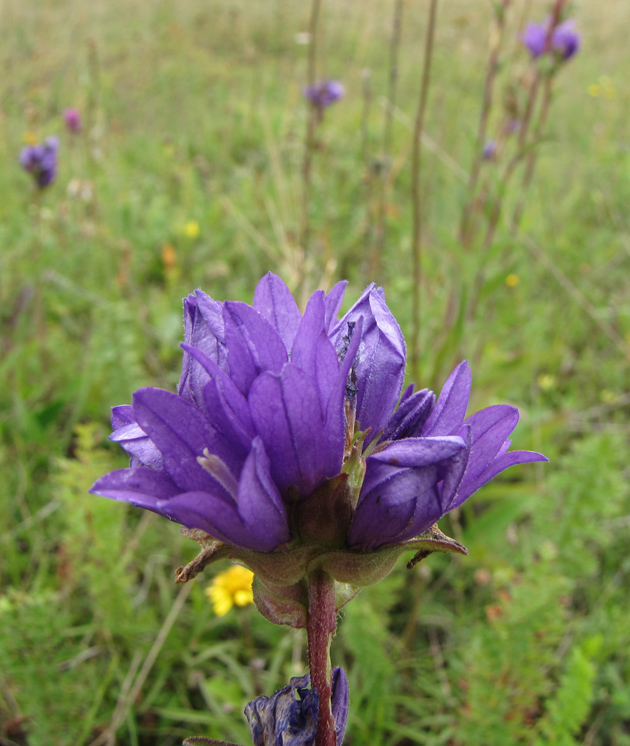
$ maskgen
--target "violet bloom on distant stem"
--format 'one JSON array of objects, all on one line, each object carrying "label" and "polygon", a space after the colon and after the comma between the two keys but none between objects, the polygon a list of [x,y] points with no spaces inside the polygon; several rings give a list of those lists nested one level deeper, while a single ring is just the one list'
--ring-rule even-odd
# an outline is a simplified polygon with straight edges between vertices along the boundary
[{"label": "violet bloom on distant stem", "polygon": [[255,571],[254,599],[260,611],[274,622],[305,627],[308,602],[304,580],[317,567],[340,583],[337,609],[362,587],[387,575],[401,552],[414,551],[423,557],[434,551],[467,551],[461,545],[445,536],[433,525],[493,477],[511,465],[547,459],[536,452],[508,451],[510,434],[518,422],[518,409],[506,405],[492,406],[466,418],[472,378],[467,362],[459,365],[446,382],[438,400],[429,389],[414,391],[413,384],[401,394],[407,357],[403,335],[379,288],[371,284],[341,319],[337,319],[346,283],[340,282],[327,294],[319,290],[312,295],[303,315],[282,279],[269,273],[257,286],[253,304],[215,301],[200,291],[184,300],[185,337],[183,367],[177,394],[156,388],[142,388],[133,395],[133,405],[113,408],[113,436],[131,456],[131,467],[109,473],[97,481],[91,491],[147,509],[184,525],[203,546],[202,558],[179,570],[179,580],[188,580],[210,562],[229,555]]},{"label": "violet bloom on distant stem", "polygon": [[[549,46],[550,51],[564,61],[568,60],[579,51],[580,43],[580,35],[574,30],[575,22],[572,18],[560,24],[553,30]],[[550,19],[541,24],[528,24],[525,31],[520,38],[523,44],[534,58],[540,57],[545,51],[549,30]]]},{"label": "violet bloom on distant stem", "polygon": [[344,86],[338,81],[330,80],[324,80],[303,88],[303,95],[310,101],[313,106],[319,109],[324,109],[343,98],[345,94]]},{"label": "violet bloom on distant stem", "polygon": [[38,187],[42,189],[48,186],[54,181],[57,172],[58,138],[50,136],[46,138],[41,144],[25,146],[22,150],[20,156],[20,162],[23,168],[32,174]]},{"label": "violet bloom on distant stem", "polygon": [[81,116],[79,112],[76,108],[69,108],[64,111],[63,116],[65,124],[68,130],[74,134],[79,133],[82,129],[82,123]]},{"label": "violet bloom on distant stem", "polygon": [[495,140],[489,140],[485,143],[482,154],[482,159],[485,161],[489,161],[493,160],[496,154],[497,150],[497,145]]}]

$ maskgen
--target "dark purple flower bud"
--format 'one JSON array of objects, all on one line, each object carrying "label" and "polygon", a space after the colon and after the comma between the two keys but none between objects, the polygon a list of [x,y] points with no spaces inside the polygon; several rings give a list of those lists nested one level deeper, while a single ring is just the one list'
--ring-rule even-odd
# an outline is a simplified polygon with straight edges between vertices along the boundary
[{"label": "dark purple flower bud", "polygon": [[82,123],[81,116],[79,112],[76,108],[68,108],[63,112],[63,116],[65,124],[68,130],[73,133],[79,133],[82,129]]},{"label": "dark purple flower bud", "polygon": [[311,103],[315,107],[319,109],[324,109],[343,98],[345,94],[344,86],[338,81],[330,80],[324,80],[303,88],[303,94]]},{"label": "dark purple flower bud", "polygon": [[[309,674],[292,678],[289,685],[277,691],[270,697],[260,696],[246,706],[245,713],[249,723],[254,746],[313,746],[317,732],[317,720],[319,705],[318,691],[309,688]],[[348,682],[344,669],[337,667],[332,671],[332,711],[335,722],[336,741],[337,746],[341,746],[344,737],[348,710]]]},{"label": "dark purple flower bud", "polygon": [[20,153],[20,162],[23,168],[32,174],[38,187],[42,189],[50,185],[56,177],[57,169],[58,139],[52,136],[46,138],[42,143],[37,145],[25,146]]},{"label": "dark purple flower bud", "polygon": [[483,150],[482,157],[484,161],[490,161],[494,159],[496,155],[497,149],[497,143],[493,140],[489,140],[484,144]]}]

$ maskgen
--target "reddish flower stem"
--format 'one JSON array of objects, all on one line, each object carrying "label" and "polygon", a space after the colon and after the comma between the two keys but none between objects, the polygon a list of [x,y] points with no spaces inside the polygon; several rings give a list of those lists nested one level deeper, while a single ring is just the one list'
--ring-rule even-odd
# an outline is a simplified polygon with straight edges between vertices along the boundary
[{"label": "reddish flower stem", "polygon": [[308,649],[311,687],[317,690],[319,696],[318,729],[315,746],[336,746],[335,726],[331,707],[332,685],[332,672],[330,660],[330,645],[335,632],[336,620],[334,579],[320,568],[309,575],[309,606],[307,618]]}]

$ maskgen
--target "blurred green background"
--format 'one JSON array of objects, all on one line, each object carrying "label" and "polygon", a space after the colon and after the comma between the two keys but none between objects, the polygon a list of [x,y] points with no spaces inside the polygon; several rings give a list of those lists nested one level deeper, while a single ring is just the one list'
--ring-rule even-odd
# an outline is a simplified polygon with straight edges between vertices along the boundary
[{"label": "blurred green background", "polygon": [[[309,4],[293,0],[93,0],[4,0],[0,7],[0,329],[0,743],[22,746],[167,746],[195,734],[249,744],[242,706],[259,693],[270,694],[307,667],[303,633],[272,626],[248,606],[217,616],[203,591],[217,567],[183,588],[174,585],[174,569],[194,557],[196,545],[153,515],[86,493],[102,472],[127,465],[123,451],[107,442],[109,406],[128,402],[135,388],[152,384],[173,390],[180,375],[181,298],[198,286],[213,297],[251,300],[256,281],[269,269],[305,293],[347,277],[349,302],[373,279],[381,284],[405,334],[411,331],[411,133],[420,83],[428,2],[404,2],[391,146],[384,146],[394,0],[324,0],[317,32],[317,75],[343,81],[347,97],[324,112],[312,150],[311,231],[306,252],[300,245],[304,146],[309,110],[301,91],[307,79]],[[573,3],[583,48],[557,75],[548,123],[537,145],[537,170],[527,194],[513,181],[505,204],[527,203],[519,232],[500,222],[490,250],[461,251],[456,230],[466,199],[493,24],[492,3],[464,0],[440,6],[420,179],[425,210],[419,383],[438,387],[455,363],[467,356],[474,370],[472,410],[505,401],[522,409],[514,446],[542,450],[552,461],[513,470],[486,487],[441,527],[469,546],[469,557],[433,556],[409,572],[402,562],[385,582],[363,591],[343,612],[332,661],[347,668],[351,690],[348,746],[630,745],[630,500],[627,477],[630,329],[630,96],[627,35],[630,13],[626,0]],[[510,8],[489,135],[503,122],[502,102],[528,78],[532,63],[516,37],[525,20],[543,21],[550,3],[526,0]],[[55,134],[61,138],[59,178],[39,195],[17,161],[22,145]],[[480,271],[486,280],[473,313],[449,322],[453,299],[466,297]],[[76,136],[64,130],[62,112],[70,106],[81,111],[85,128]],[[500,161],[481,164],[489,189],[500,189]],[[385,216],[385,241],[376,235],[379,216]]]}]

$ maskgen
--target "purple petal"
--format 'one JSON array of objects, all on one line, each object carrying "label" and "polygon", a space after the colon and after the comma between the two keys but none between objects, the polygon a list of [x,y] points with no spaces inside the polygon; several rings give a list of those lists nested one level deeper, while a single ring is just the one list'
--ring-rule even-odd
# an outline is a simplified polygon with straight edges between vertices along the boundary
[{"label": "purple petal", "polygon": [[278,332],[254,309],[246,304],[238,302],[225,302],[224,307],[224,317],[230,377],[246,397],[254,379],[264,371],[279,372],[288,359],[287,350]]},{"label": "purple petal", "polygon": [[271,474],[283,494],[291,486],[296,487],[300,495],[310,494],[326,477],[332,477],[339,473],[343,454],[343,433],[331,433],[324,425],[316,383],[311,376],[293,363],[288,363],[279,375],[267,372],[258,377],[252,386],[249,397],[250,410],[255,427],[263,442],[271,463]]},{"label": "purple petal", "polygon": [[445,383],[440,394],[437,402],[422,431],[422,436],[437,435],[446,435],[458,433],[464,420],[469,398],[472,379],[471,373],[468,363],[464,361],[454,369]]},{"label": "purple petal", "polygon": [[301,313],[289,289],[282,279],[269,271],[259,282],[255,291],[253,305],[254,309],[274,327],[284,342],[287,352],[291,350],[301,319]]},{"label": "purple petal", "polygon": [[367,459],[368,463],[375,461],[402,468],[411,467],[421,467],[437,463],[460,453],[465,447],[464,441],[458,436],[442,436],[440,437],[433,437],[411,438],[394,442],[381,451],[372,455]]},{"label": "purple petal", "polygon": [[364,317],[362,340],[357,359],[355,369],[358,380],[357,411],[356,416],[362,430],[372,429],[365,441],[366,445],[383,430],[399,399],[404,376],[405,362],[405,345],[403,336],[395,319],[385,304],[383,292],[372,285],[362,295],[344,317],[336,329],[336,345],[338,349],[349,322],[356,321],[360,315]]},{"label": "purple petal", "polygon": [[395,440],[419,436],[435,404],[435,394],[427,388],[412,394],[403,396],[397,409],[392,415],[382,436],[382,441]]},{"label": "purple petal", "polygon": [[141,465],[160,471],[163,469],[163,462],[162,455],[155,445],[137,423],[133,422],[119,428],[109,436],[109,440],[119,443],[124,450],[132,456],[132,466]]},{"label": "purple petal", "polygon": [[252,546],[252,538],[255,545],[256,540],[238,513],[237,503],[225,493],[202,491],[183,492],[170,499],[161,502],[160,507],[164,514],[188,528],[196,528],[204,531],[215,539],[234,545],[252,549],[259,550],[258,546]]},{"label": "purple petal", "polygon": [[496,405],[484,409],[476,413],[464,422],[471,427],[472,442],[469,466],[466,473],[466,479],[475,479],[477,475],[484,471],[497,455],[508,437],[517,425],[519,418],[518,409],[507,405]]},{"label": "purple petal", "polygon": [[345,279],[335,284],[325,298],[325,315],[326,329],[329,334],[337,323],[337,318],[342,305],[345,290],[348,283]]},{"label": "purple petal", "polygon": [[398,469],[369,460],[365,483],[372,485],[369,492],[362,494],[349,532],[348,541],[349,545],[365,548],[375,548],[383,544],[395,542],[417,535],[430,526],[444,514],[437,486],[440,470],[437,465],[414,469]]},{"label": "purple petal", "polygon": [[[225,346],[225,334],[222,308],[222,304],[214,300],[198,289],[195,294],[189,296],[183,301],[184,311],[185,343],[200,350],[224,370],[227,370],[227,360]],[[184,352],[181,377],[178,387],[178,394],[201,407],[203,389],[209,378],[188,353]]]},{"label": "purple petal", "polygon": [[89,491],[113,499],[128,502],[132,505],[153,511],[162,515],[166,516],[160,505],[163,500],[170,498],[178,493],[179,489],[166,474],[143,467],[116,470],[105,475],[95,482]]},{"label": "purple petal", "polygon": [[325,303],[323,291],[317,291],[310,299],[298,330],[291,353],[291,362],[314,374],[323,413],[336,383],[339,366],[335,350],[325,331]]},{"label": "purple petal", "polygon": [[289,540],[290,536],[285,508],[278,490],[271,477],[270,464],[261,439],[257,437],[252,444],[252,449],[244,464],[239,483],[238,498],[238,512],[257,541],[260,551],[267,551]]},{"label": "purple petal", "polygon": [[332,696],[331,700],[332,712],[335,721],[336,745],[341,746],[344,738],[349,707],[349,686],[347,676],[345,670],[339,666],[332,669]]},{"label": "purple petal", "polygon": [[133,414],[133,409],[131,405],[119,405],[111,408],[111,420],[112,430],[116,430],[121,427],[130,423],[136,423]]},{"label": "purple petal", "polygon": [[199,463],[197,458],[202,456],[206,448],[225,462],[235,476],[239,473],[241,465],[231,450],[217,434],[203,414],[190,403],[175,394],[156,388],[144,388],[135,393],[133,399],[134,413],[138,423],[162,453],[165,470],[182,491],[214,491],[223,489]]},{"label": "purple petal", "polygon": [[518,464],[534,462],[545,462],[550,460],[540,453],[527,451],[513,451],[498,456],[484,471],[473,478],[469,478],[465,475],[457,496],[450,509],[456,508],[475,492],[501,472],[510,467]]},{"label": "purple petal", "polygon": [[225,439],[242,455],[243,461],[251,446],[251,442],[255,434],[247,401],[226,373],[200,350],[189,346],[184,343],[182,347],[205,371],[208,375],[208,380],[203,390],[204,410],[211,419],[213,428],[223,435]]}]

